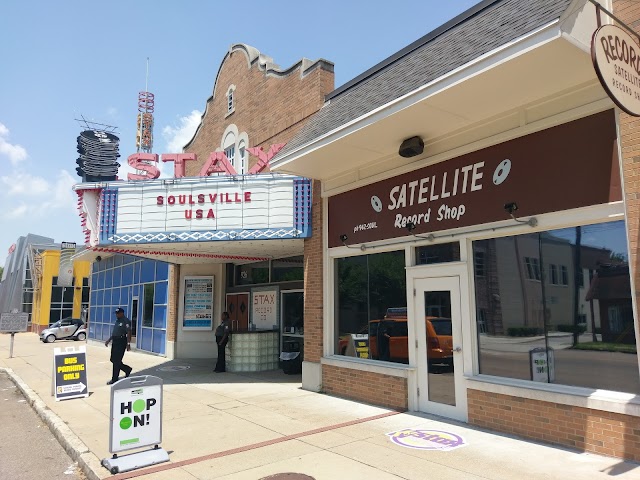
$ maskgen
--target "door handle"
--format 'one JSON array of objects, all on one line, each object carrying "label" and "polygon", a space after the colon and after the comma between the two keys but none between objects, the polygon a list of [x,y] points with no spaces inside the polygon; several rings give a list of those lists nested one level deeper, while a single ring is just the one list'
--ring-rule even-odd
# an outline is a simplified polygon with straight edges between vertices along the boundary
[{"label": "door handle", "polygon": [[456,346],[454,349],[455,352],[460,353],[462,350],[463,349],[459,346]]}]

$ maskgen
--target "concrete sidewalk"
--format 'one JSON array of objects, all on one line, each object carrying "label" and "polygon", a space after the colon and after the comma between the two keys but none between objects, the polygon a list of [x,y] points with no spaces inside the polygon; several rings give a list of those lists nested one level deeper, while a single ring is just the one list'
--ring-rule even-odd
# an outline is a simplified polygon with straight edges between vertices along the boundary
[{"label": "concrete sidewalk", "polygon": [[[105,478],[131,478],[167,480],[220,479],[256,480],[272,475],[294,472],[318,479],[457,479],[605,479],[613,476],[623,479],[640,479],[640,465],[600,456],[561,449],[482,431],[459,423],[428,415],[398,412],[302,390],[299,376],[284,375],[281,371],[253,374],[214,374],[212,360],[167,360],[163,358],[133,351],[125,354],[125,361],[134,368],[133,374],[147,374],[164,378],[163,448],[171,454],[169,463],[112,476],[99,462],[108,456],[110,389],[105,383],[110,377],[109,349],[96,342],[87,342],[87,369],[90,397],[56,402],[51,395],[51,377],[54,347],[79,346],[78,342],[62,341],[43,345],[35,334],[23,333],[15,336],[14,358],[9,358],[9,335],[0,335],[0,368],[5,368],[90,479]],[[387,433],[407,428],[448,432],[464,439],[465,445],[454,450],[440,451],[412,449],[393,443]]]}]

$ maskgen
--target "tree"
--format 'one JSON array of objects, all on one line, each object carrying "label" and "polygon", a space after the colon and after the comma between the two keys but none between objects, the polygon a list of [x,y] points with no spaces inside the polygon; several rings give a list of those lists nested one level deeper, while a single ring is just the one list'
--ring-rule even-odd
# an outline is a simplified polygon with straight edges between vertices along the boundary
[{"label": "tree", "polygon": [[3,267],[0,267],[0,280],[2,279],[3,271]]}]

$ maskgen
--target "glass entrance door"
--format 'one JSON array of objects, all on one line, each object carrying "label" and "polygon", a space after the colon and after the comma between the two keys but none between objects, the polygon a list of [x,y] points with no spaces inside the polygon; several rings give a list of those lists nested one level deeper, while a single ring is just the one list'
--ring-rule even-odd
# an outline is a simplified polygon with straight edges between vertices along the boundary
[{"label": "glass entrance door", "polygon": [[466,402],[463,379],[463,363],[461,338],[462,336],[460,294],[460,276],[420,278],[415,280],[415,320],[418,357],[417,361],[418,371],[418,403],[420,411],[431,413],[461,420],[466,420]]}]

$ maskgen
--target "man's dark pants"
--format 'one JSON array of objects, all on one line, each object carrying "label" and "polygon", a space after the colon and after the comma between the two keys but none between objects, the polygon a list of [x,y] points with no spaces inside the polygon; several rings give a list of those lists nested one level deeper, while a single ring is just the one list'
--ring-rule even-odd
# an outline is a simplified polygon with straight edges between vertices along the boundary
[{"label": "man's dark pants", "polygon": [[117,337],[112,339],[112,344],[110,360],[113,364],[112,382],[117,381],[121,370],[128,376],[132,369],[130,366],[126,365],[122,362],[127,346],[127,337]]},{"label": "man's dark pants", "polygon": [[216,342],[218,345],[218,357],[215,369],[216,372],[226,372],[226,360],[225,356],[226,354],[225,349],[228,341],[228,337],[220,346],[220,342],[223,337],[216,336]]}]

